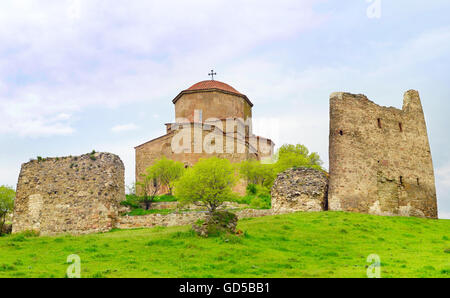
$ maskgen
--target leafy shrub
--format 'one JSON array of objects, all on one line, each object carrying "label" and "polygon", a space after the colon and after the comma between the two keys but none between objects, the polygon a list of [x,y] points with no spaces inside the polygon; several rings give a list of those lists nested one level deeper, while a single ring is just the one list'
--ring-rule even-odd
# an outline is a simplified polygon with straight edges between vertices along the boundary
[{"label": "leafy shrub", "polygon": [[252,195],[256,195],[257,191],[257,186],[254,184],[248,184],[246,189],[246,193]]},{"label": "leafy shrub", "polygon": [[205,159],[200,159],[193,167],[188,169],[182,177],[175,183],[175,193],[180,202],[183,204],[197,203],[206,208],[212,213],[226,201],[234,198],[232,188],[235,184],[237,180],[235,174],[235,169],[228,159],[222,159],[215,157]]},{"label": "leafy shrub", "polygon": [[201,226],[205,223],[205,220],[201,219],[198,219],[194,224],[200,227]]},{"label": "leafy shrub", "polygon": [[271,199],[270,190],[266,187],[259,185],[249,184],[250,187],[247,187],[247,194],[242,197],[237,197],[234,201],[240,204],[245,204],[250,205],[251,208],[258,209],[271,209]]},{"label": "leafy shrub", "polygon": [[126,196],[126,200],[121,202],[120,204],[123,206],[127,206],[133,209],[141,208],[140,207],[139,203],[139,199],[136,195],[132,194],[127,194]]},{"label": "leafy shrub", "polygon": [[251,201],[250,205],[252,208],[259,209],[269,209],[271,208],[270,199],[268,201],[266,198],[262,197],[256,197]]},{"label": "leafy shrub", "polygon": [[158,196],[157,196],[154,201],[155,202],[174,202],[178,200],[175,196],[167,194],[162,195]]},{"label": "leafy shrub", "polygon": [[96,155],[96,151],[94,149],[90,154],[90,159],[94,161],[96,160],[95,153]]},{"label": "leafy shrub", "polygon": [[209,214],[201,225],[199,225],[196,223],[192,225],[193,230],[200,236],[205,237],[209,237],[220,236],[229,233],[234,234],[236,233],[237,217],[235,214],[227,211],[216,211]]},{"label": "leafy shrub", "polygon": [[257,185],[256,188],[256,195],[260,197],[269,197],[271,196],[270,191],[271,190],[266,187]]},{"label": "leafy shrub", "polygon": [[243,197],[237,196],[237,197],[233,199],[233,201],[239,204],[245,204],[250,205],[250,204],[252,200],[255,196],[256,195],[248,195],[244,196],[241,196]]},{"label": "leafy shrub", "polygon": [[[126,200],[119,203],[123,206],[127,206],[131,208],[132,209],[137,209],[141,208],[140,202],[142,201],[140,197],[134,194],[127,194],[126,196]],[[169,195],[165,194],[165,195],[156,196],[153,201],[154,202],[176,202],[177,198],[171,195]]]}]

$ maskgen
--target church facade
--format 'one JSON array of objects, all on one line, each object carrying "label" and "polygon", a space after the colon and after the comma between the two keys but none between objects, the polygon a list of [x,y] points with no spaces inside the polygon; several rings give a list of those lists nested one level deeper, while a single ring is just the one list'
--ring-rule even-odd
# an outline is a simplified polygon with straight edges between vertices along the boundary
[{"label": "church facade", "polygon": [[[249,159],[262,160],[273,156],[274,144],[270,139],[254,135],[252,129],[252,103],[247,96],[239,92],[228,84],[214,80],[207,80],[194,84],[189,88],[180,92],[172,101],[175,107],[175,122],[166,124],[166,134],[135,147],[136,161],[136,182],[140,181],[142,173],[157,160],[163,157],[181,162],[187,167],[191,167],[200,159],[215,156],[228,159],[234,164]],[[245,181],[240,181],[234,190],[244,195],[246,186]],[[160,193],[164,193],[168,190],[163,189]]]}]

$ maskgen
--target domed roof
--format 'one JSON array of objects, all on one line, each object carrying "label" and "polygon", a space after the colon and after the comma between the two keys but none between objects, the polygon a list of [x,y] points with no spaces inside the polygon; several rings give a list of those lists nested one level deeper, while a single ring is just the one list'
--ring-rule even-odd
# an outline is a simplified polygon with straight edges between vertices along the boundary
[{"label": "domed roof", "polygon": [[231,86],[225,83],[219,81],[213,80],[206,80],[197,83],[193,85],[189,88],[187,90],[191,91],[196,90],[217,89],[234,93],[238,94],[242,94],[239,92]]},{"label": "domed roof", "polygon": [[247,97],[247,96],[241,93],[231,86],[225,83],[219,81],[213,80],[207,80],[196,83],[187,89],[182,91],[173,99],[174,105],[178,99],[184,94],[189,93],[199,92],[218,91],[235,95],[241,97],[252,107],[253,105]]}]

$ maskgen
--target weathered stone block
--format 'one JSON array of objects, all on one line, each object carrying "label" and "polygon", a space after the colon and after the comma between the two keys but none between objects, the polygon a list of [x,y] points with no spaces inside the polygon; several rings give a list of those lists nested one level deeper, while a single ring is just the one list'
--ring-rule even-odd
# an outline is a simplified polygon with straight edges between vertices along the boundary
[{"label": "weathered stone block", "polygon": [[80,234],[108,231],[115,226],[121,201],[125,200],[124,177],[124,165],[118,156],[108,153],[96,153],[73,157],[52,158],[31,161],[22,165],[18,183],[13,220],[13,234],[27,230],[33,230],[38,232],[42,235],[51,235],[63,233]]},{"label": "weathered stone block", "polygon": [[300,168],[293,168],[279,174],[275,181],[271,191],[272,197],[272,207],[275,212],[316,211],[322,211],[327,209],[327,201],[328,179],[323,172],[315,169],[302,167]]},{"label": "weathered stone block", "polygon": [[437,218],[437,206],[434,171],[423,110],[418,91],[410,90],[405,93],[402,109],[380,106],[369,100],[366,96],[347,93],[333,93],[330,98],[330,136],[329,152],[330,168],[329,209],[393,216],[413,216]]}]

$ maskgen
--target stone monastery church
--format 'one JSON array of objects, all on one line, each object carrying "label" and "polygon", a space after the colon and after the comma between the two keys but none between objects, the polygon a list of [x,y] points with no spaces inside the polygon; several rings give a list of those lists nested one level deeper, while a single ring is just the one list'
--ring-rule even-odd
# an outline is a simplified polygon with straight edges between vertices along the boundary
[{"label": "stone monastery church", "polygon": [[[157,160],[164,156],[170,159],[184,163],[185,167],[193,166],[200,158],[207,158],[213,156],[229,159],[233,164],[249,159],[261,160],[272,156],[275,144],[269,139],[254,135],[252,131],[252,109],[253,105],[249,98],[229,85],[212,79],[196,83],[189,88],[180,92],[172,101],[175,107],[175,123],[166,123],[166,134],[135,147],[136,159],[136,179],[139,180],[142,173]],[[245,194],[245,187],[244,183],[239,183],[234,190],[240,193]]]},{"label": "stone monastery church", "polygon": [[[438,214],[434,170],[424,114],[418,90],[405,91],[402,109],[379,106],[363,95],[338,92],[330,95],[329,176],[318,170],[306,168],[293,168],[279,174],[271,191],[271,209],[255,209],[247,208],[235,212],[239,218],[256,217],[302,211],[346,211],[389,216],[409,216],[437,218]],[[39,158],[23,164],[18,180],[12,227],[12,233],[34,230],[44,235],[54,235],[63,233],[82,234],[108,231],[114,228],[130,228],[192,224],[206,215],[202,212],[172,213],[166,215],[150,214],[143,216],[123,216],[121,203],[125,198],[124,165],[119,156],[109,153],[94,152],[78,156]],[[227,84],[213,80],[198,82],[177,95],[172,101],[175,106],[175,123],[166,123],[166,134],[135,147],[136,159],[136,180],[140,179],[142,173],[158,159],[163,157],[184,163],[185,167],[192,167],[199,159],[215,156],[228,159],[234,164],[248,159],[262,160],[273,156],[274,144],[270,139],[254,135],[252,129],[252,103],[248,97]],[[241,180],[233,190],[238,193],[245,194],[246,182]]]}]

